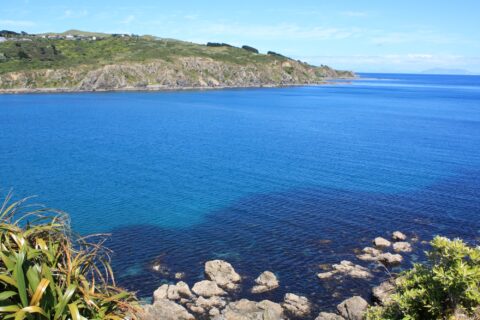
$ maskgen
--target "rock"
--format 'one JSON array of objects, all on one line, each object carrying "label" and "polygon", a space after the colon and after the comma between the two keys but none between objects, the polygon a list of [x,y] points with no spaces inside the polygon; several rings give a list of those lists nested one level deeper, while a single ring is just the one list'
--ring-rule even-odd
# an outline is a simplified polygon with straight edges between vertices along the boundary
[{"label": "rock", "polygon": [[229,303],[226,308],[222,311],[221,315],[213,318],[213,319],[218,320],[279,320],[283,319],[283,310],[280,305],[267,300],[262,301],[257,303],[246,299],[243,299],[238,301]]},{"label": "rock", "polygon": [[180,298],[180,294],[179,296],[178,290],[176,286],[177,285],[169,285],[168,287],[167,294],[167,298],[170,300],[179,300]]},{"label": "rock", "polygon": [[215,296],[208,298],[200,297],[195,301],[195,305],[197,306],[208,310],[212,308],[212,307],[223,308],[226,304],[225,300],[220,297],[216,296]]},{"label": "rock", "polygon": [[411,252],[412,250],[412,249],[411,245],[407,242],[397,242],[393,244],[393,248],[395,252]]},{"label": "rock", "polygon": [[200,296],[207,297],[217,296],[226,294],[226,292],[218,286],[216,282],[207,280],[203,280],[203,281],[198,282],[193,286],[192,291],[196,294]]},{"label": "rock", "polygon": [[177,272],[176,274],[175,272],[174,278],[178,280],[186,278],[185,277],[185,273],[181,272]]},{"label": "rock", "polygon": [[392,233],[392,237],[393,241],[405,241],[407,238],[407,236],[401,232],[400,231],[396,231]]},{"label": "rock", "polygon": [[380,250],[370,247],[366,247],[362,250],[362,254],[358,255],[357,254],[357,258],[363,261],[377,261],[378,257],[382,252]]},{"label": "rock", "polygon": [[375,247],[380,248],[386,248],[391,246],[391,242],[381,237],[376,237],[373,242],[375,246]]},{"label": "rock", "polygon": [[182,281],[181,281],[176,284],[176,287],[179,295],[183,297],[190,298],[193,296],[192,292],[191,292],[189,287],[188,284]]},{"label": "rock", "polygon": [[338,315],[339,314],[331,313],[321,312],[315,320],[345,320],[342,316]]},{"label": "rock", "polygon": [[261,293],[265,292],[270,291],[279,287],[279,282],[277,278],[273,273],[269,271],[265,271],[254,281],[257,285],[252,288],[252,293]]},{"label": "rock", "polygon": [[165,320],[195,320],[195,317],[191,314],[182,306],[174,302],[167,299],[157,299],[153,305],[148,305],[144,307],[144,314],[141,320],[156,320],[160,319]]},{"label": "rock", "polygon": [[165,299],[167,299],[168,294],[168,289],[169,285],[167,284],[165,284],[161,286],[156,290],[155,289],[153,296],[153,300],[154,302],[158,300]]},{"label": "rock", "polygon": [[220,315],[220,313],[219,309],[215,308],[211,308],[213,309],[210,309],[209,314],[211,317],[215,317]]},{"label": "rock", "polygon": [[386,265],[397,265],[403,262],[403,257],[399,254],[386,253],[382,253],[382,254],[378,256],[378,261]]},{"label": "rock", "polygon": [[358,296],[353,297],[348,299],[344,301],[337,306],[337,309],[344,318],[348,320],[363,320],[368,307],[368,303],[362,297]]},{"label": "rock", "polygon": [[306,297],[296,295],[291,293],[287,293],[284,297],[284,301],[282,305],[283,307],[286,311],[294,316],[299,317],[303,317],[307,316],[310,312],[310,307],[311,309],[310,303]]},{"label": "rock", "polygon": [[326,279],[338,274],[340,274],[344,276],[348,276],[354,278],[367,279],[373,277],[372,273],[366,268],[359,265],[355,265],[355,264],[349,261],[344,260],[339,263],[341,264],[336,264],[332,265],[333,270],[331,271],[317,274],[317,277],[321,279]]},{"label": "rock", "polygon": [[381,305],[385,305],[392,301],[391,296],[395,291],[395,287],[394,280],[389,280],[381,283],[380,285],[373,288],[372,291],[373,300],[379,304]]},{"label": "rock", "polygon": [[241,278],[239,274],[235,272],[235,271],[231,264],[225,261],[221,260],[213,260],[205,263],[205,273],[208,279],[214,281],[221,287],[225,289],[232,290],[237,287],[236,283],[240,282]]}]

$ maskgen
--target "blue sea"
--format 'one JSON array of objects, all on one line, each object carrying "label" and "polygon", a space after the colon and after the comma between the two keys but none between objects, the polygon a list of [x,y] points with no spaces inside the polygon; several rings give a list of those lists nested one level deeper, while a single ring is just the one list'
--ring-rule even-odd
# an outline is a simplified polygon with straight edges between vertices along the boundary
[{"label": "blue sea", "polygon": [[[420,238],[417,249],[404,266],[422,259],[423,243],[437,234],[462,238],[477,245],[480,237],[480,77],[389,74],[361,74],[361,79],[320,86],[206,91],[0,95],[0,193],[4,195],[12,188],[17,198],[37,194],[35,201],[70,212],[73,228],[81,234],[111,233],[108,245],[114,250],[113,263],[120,284],[147,298],[162,283],[173,280],[174,272],[185,272],[189,285],[203,278],[203,262],[216,258],[228,260],[246,280],[239,295],[259,299],[267,298],[278,302],[286,291],[306,295],[321,309],[331,309],[344,298],[356,293],[368,298],[370,287],[387,276],[384,270],[378,270],[376,280],[371,283],[362,280],[320,281],[316,277],[321,265],[336,263],[344,258],[368,266],[355,259],[355,251],[369,244],[372,238],[400,230]],[[256,275],[269,269],[278,275],[282,287],[275,291],[253,297],[247,293]],[[151,270],[151,261],[161,261],[169,275]]]}]

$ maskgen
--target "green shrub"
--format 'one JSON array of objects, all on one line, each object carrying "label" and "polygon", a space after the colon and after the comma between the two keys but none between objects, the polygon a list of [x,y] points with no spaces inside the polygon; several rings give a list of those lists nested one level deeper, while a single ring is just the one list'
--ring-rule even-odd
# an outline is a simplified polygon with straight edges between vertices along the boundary
[{"label": "green shrub", "polygon": [[405,319],[409,320],[446,319],[455,318],[455,313],[460,311],[469,315],[473,314],[480,305],[480,248],[469,247],[460,239],[450,240],[444,237],[436,237],[431,243],[432,249],[427,253],[428,263],[424,265],[418,263],[410,270],[401,275],[397,280],[397,288],[391,303],[387,306],[370,308],[367,319]]},{"label": "green shrub", "polygon": [[113,274],[109,264],[108,251],[102,246],[102,242],[92,243],[86,238],[76,238],[71,235],[67,215],[61,212],[41,208],[24,207],[25,200],[8,204],[10,195],[0,209],[0,319],[32,319],[70,319],[74,320],[93,319],[105,319],[120,320],[128,316],[135,319],[137,311],[137,303],[134,295],[115,286]]}]

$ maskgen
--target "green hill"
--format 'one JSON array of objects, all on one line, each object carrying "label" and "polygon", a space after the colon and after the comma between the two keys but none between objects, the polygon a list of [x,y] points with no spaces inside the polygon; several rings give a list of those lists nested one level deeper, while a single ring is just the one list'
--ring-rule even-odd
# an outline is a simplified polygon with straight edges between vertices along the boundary
[{"label": "green hill", "polygon": [[256,54],[253,49],[248,50],[227,45],[209,46],[169,39],[163,39],[150,36],[138,36],[107,34],[70,30],[61,34],[21,35],[11,37],[6,41],[0,42],[0,89],[12,89],[58,88],[76,90],[103,90],[127,88],[166,87],[204,87],[282,85],[308,83],[321,83],[328,77],[332,78],[353,76],[352,72],[340,72],[325,66],[316,67],[276,54]]}]

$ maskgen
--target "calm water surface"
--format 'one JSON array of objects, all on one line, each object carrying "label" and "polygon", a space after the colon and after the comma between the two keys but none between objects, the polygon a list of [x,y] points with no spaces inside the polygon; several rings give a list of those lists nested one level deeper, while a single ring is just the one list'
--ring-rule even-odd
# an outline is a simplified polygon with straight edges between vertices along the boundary
[{"label": "calm water surface", "polygon": [[[112,234],[109,246],[115,250],[114,263],[120,283],[146,297],[163,282],[172,279],[149,271],[149,262],[158,258],[173,272],[184,271],[190,284],[202,278],[202,265],[207,259],[221,258],[230,261],[245,278],[244,295],[259,272],[270,269],[279,275],[281,289],[258,297],[279,300],[286,291],[307,295],[320,307],[329,309],[345,296],[358,293],[368,297],[369,283],[354,280],[320,282],[315,276],[321,264],[335,263],[343,259],[355,260],[354,250],[367,245],[372,237],[399,229],[427,240],[435,234],[461,237],[475,243],[480,235],[480,76],[440,76],[384,74],[365,74],[363,79],[352,83],[318,87],[154,93],[121,93],[14,95],[0,95],[0,190],[3,195],[12,187],[17,197],[35,194],[41,202],[70,212],[74,229],[83,234],[105,232]],[[421,259],[421,245],[412,260]],[[379,280],[386,275],[379,270]]]}]

